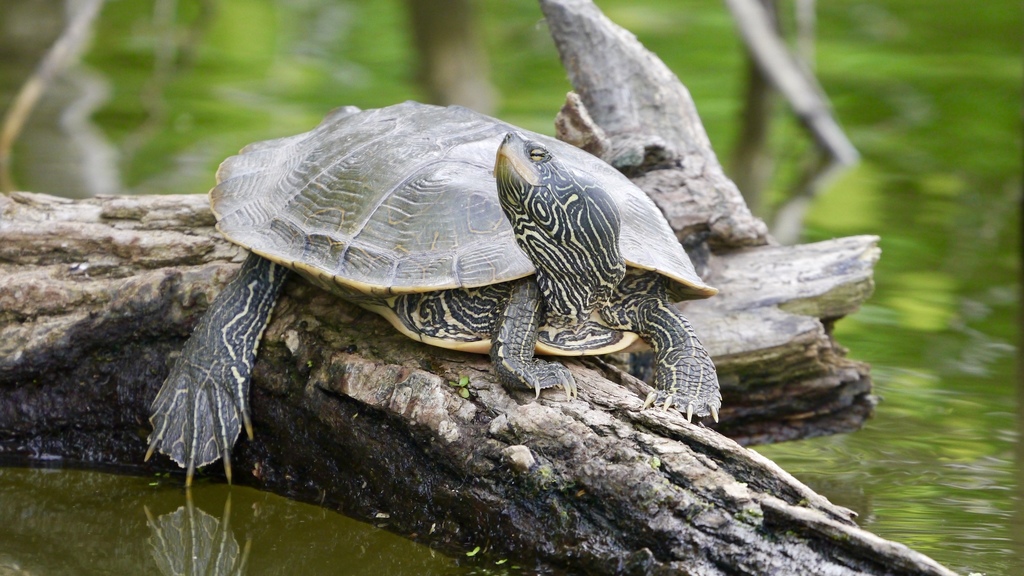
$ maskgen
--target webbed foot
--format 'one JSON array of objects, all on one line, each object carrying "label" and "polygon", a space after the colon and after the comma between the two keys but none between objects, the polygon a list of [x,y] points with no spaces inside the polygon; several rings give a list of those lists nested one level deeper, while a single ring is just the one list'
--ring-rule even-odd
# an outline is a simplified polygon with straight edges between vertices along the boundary
[{"label": "webbed foot", "polygon": [[574,377],[565,366],[558,362],[551,362],[539,359],[534,359],[531,367],[516,375],[522,378],[522,383],[536,392],[535,398],[539,396],[543,389],[559,387],[565,391],[567,401],[578,397],[578,390]]},{"label": "webbed foot", "polygon": [[541,303],[535,278],[526,278],[516,283],[511,292],[505,309],[501,312],[493,330],[491,356],[497,378],[506,385],[534,390],[538,398],[542,389],[557,387],[564,389],[568,400],[577,397],[578,392],[575,380],[567,368],[560,363],[537,359],[533,357],[541,315]]},{"label": "webbed foot", "polygon": [[710,355],[699,340],[690,323],[670,301],[668,296],[667,279],[654,272],[636,272],[628,275],[619,288],[619,301],[601,311],[602,316],[609,325],[624,330],[634,331],[650,344],[655,353],[653,391],[645,400],[643,409],[655,405],[663,409],[676,408],[686,415],[688,422],[696,415],[700,417],[710,415],[717,421],[722,401],[716,370]]},{"label": "webbed foot", "polygon": [[152,406],[153,413],[150,419],[153,427],[146,456],[146,461],[158,450],[186,469],[186,486],[190,486],[196,469],[222,458],[227,479],[231,481],[230,451],[243,423],[251,439],[252,430],[244,395],[236,399],[236,392],[217,384],[213,376],[195,363],[195,352],[186,344],[186,349],[166,380]]},{"label": "webbed foot", "polygon": [[230,451],[243,425],[251,440],[252,431],[247,402],[250,378],[259,342],[279,292],[290,271],[252,253],[243,264],[238,274],[217,297],[192,334],[153,403],[151,421],[153,428],[146,456],[147,460],[158,450],[186,469],[186,486],[191,485],[195,469],[223,458],[226,477],[231,482]]},{"label": "webbed foot", "polygon": [[656,390],[650,393],[644,402],[644,409],[653,405],[665,409],[674,407],[686,415],[688,421],[692,421],[694,415],[701,417],[710,415],[717,422],[722,401],[716,371],[714,365],[705,349],[697,341],[696,346],[670,349],[658,356],[654,384]]}]

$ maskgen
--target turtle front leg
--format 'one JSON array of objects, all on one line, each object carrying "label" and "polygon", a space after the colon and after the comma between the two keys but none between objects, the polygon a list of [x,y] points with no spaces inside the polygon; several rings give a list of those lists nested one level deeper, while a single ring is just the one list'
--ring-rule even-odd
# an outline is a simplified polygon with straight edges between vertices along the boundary
[{"label": "turtle front leg", "polygon": [[691,421],[693,415],[702,416],[710,415],[718,422],[718,411],[721,406],[721,395],[715,367],[707,351],[701,343],[687,319],[673,306],[668,297],[663,278],[657,273],[628,274],[619,289],[619,299],[601,312],[604,320],[616,328],[635,332],[651,345],[655,354],[655,371],[653,385],[657,390],[646,399],[645,407],[658,403],[666,409],[676,405]]},{"label": "turtle front leg", "polygon": [[577,390],[575,380],[567,368],[558,362],[549,362],[534,358],[534,350],[543,313],[539,289],[535,279],[531,277],[518,281],[513,287],[507,305],[499,315],[492,332],[492,343],[490,355],[498,379],[507,386],[525,387],[536,391],[537,397],[543,389],[560,385],[566,392],[567,398],[576,398]]},{"label": "turtle front leg", "polygon": [[150,436],[146,460],[158,449],[187,470],[186,486],[190,486],[195,469],[223,458],[227,480],[231,482],[230,451],[244,424],[248,437],[253,438],[248,408],[248,393],[251,374],[259,342],[289,270],[251,253],[237,275],[217,297],[192,334],[153,402],[151,421],[154,430]]}]

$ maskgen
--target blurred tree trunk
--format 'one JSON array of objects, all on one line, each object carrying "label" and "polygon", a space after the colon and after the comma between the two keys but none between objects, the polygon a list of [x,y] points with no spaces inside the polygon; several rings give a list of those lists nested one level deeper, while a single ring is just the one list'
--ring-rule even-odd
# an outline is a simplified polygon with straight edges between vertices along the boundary
[{"label": "blurred tree trunk", "polygon": [[[40,165],[25,167],[32,175],[35,182],[72,197],[86,197],[101,193],[120,192],[115,155],[105,138],[92,124],[90,115],[106,98],[106,80],[75,66],[91,36],[93,23],[101,10],[105,0],[87,0],[70,4],[64,28],[42,54],[33,72],[26,78],[5,110],[0,128],[0,191],[7,192],[17,189],[13,174],[12,153],[26,123],[34,122],[42,127],[28,132],[34,136],[21,144],[26,147],[40,152],[26,154],[27,158],[36,160]],[[29,28],[28,32],[17,25],[4,27],[7,32],[19,35],[14,43],[42,49],[31,27],[39,22],[48,23],[46,17],[26,16],[36,10],[53,11],[55,7],[45,2],[19,3],[13,6],[11,15],[21,18],[21,23]],[[63,171],[51,169],[47,162],[54,158],[78,158],[75,164],[80,172],[71,177]],[[85,186],[77,190],[69,185],[85,182]]]},{"label": "blurred tree trunk", "polygon": [[798,8],[800,54],[794,54],[787,46],[781,34],[775,0],[725,0],[747,49],[748,58],[759,69],[760,79],[754,79],[748,74],[747,100],[744,111],[744,121],[752,124],[742,127],[734,158],[737,179],[750,189],[750,193],[763,212],[767,210],[760,199],[764,182],[760,171],[763,165],[765,132],[770,119],[763,116],[763,109],[767,106],[758,83],[767,82],[783,96],[798,119],[813,139],[816,147],[802,164],[801,174],[790,195],[775,216],[771,230],[774,237],[784,244],[796,243],[802,229],[803,219],[812,199],[840,172],[859,161],[859,154],[847,137],[833,115],[827,98],[810,68],[799,55],[812,51],[813,39],[807,30],[813,30],[813,3],[803,2]]},{"label": "blurred tree trunk", "polygon": [[[775,93],[774,89],[750,54],[746,52],[746,66],[744,100],[739,126],[740,131],[733,149],[730,175],[743,195],[745,201],[753,214],[763,219],[766,215],[764,201],[764,188],[771,176],[773,169],[773,156],[768,147],[768,138],[774,113]],[[777,31],[778,29],[778,8],[775,0],[761,0]]]},{"label": "blurred tree trunk", "polygon": [[490,114],[494,107],[494,91],[489,81],[487,58],[481,42],[474,0],[405,0],[410,20],[418,65],[417,72],[418,80],[425,90],[430,102],[442,105],[458,104],[486,114]]}]

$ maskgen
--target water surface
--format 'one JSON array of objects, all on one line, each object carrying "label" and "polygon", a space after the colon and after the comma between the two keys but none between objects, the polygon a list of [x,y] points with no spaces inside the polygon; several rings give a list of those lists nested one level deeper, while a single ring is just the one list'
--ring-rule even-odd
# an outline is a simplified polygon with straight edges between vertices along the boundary
[{"label": "water surface", "polygon": [[312,505],[300,503],[245,487],[202,483],[186,495],[176,478],[169,481],[77,470],[0,468],[0,573],[48,575],[126,574],[267,574],[367,574],[467,574],[472,572],[452,559],[386,531]]}]

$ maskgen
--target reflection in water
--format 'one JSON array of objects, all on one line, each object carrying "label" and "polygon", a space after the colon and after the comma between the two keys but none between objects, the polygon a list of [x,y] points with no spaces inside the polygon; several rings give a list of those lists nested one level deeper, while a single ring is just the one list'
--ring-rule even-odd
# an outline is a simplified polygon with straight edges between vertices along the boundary
[{"label": "reflection in water", "polygon": [[92,121],[92,113],[106,102],[110,91],[108,81],[102,76],[84,67],[77,67],[67,71],[55,80],[50,90],[41,98],[16,146],[16,182],[22,189],[59,191],[60,196],[81,198],[104,194],[123,193],[118,164],[118,152]]},{"label": "reflection in water", "polygon": [[[1016,352],[1017,369],[1017,434],[1015,445],[1015,500],[1014,513],[1010,523],[1010,528],[1014,558],[1011,566],[1019,573],[1024,573],[1024,344],[1021,340],[1024,335],[1024,282],[1019,282],[1018,289],[1019,306],[1016,317],[1018,340]],[[1024,271],[1024,230],[1022,230],[1018,242],[1018,262],[1019,270]],[[1022,219],[1021,223],[1024,227],[1024,193],[1019,196],[1019,212]]]},{"label": "reflection in water", "polygon": [[[92,121],[93,112],[106,101],[109,90],[105,78],[84,68],[78,61],[103,0],[94,0],[64,3],[51,0],[42,2],[15,1],[10,8],[16,11],[20,26],[0,26],[0,46],[18,44],[21,37],[41,32],[49,38],[53,23],[48,15],[35,16],[35,12],[65,12],[67,23],[61,34],[53,37],[52,43],[30,43],[32,51],[20,50],[17,55],[22,65],[22,73],[4,77],[0,98],[6,108],[0,139],[0,179],[6,192],[18,188],[19,181],[11,175],[11,147],[16,158],[17,172],[25,181],[20,183],[25,189],[56,190],[61,196],[80,197],[121,192],[115,149]],[[29,74],[27,63],[33,64],[34,70]]]},{"label": "reflection in water", "polygon": [[177,478],[164,483],[150,479],[68,469],[0,468],[0,574],[68,575],[91,574],[347,574],[351,575],[452,574],[468,573],[472,567],[460,567],[459,562],[395,535],[323,509],[240,486],[201,484],[185,494]]},{"label": "reflection in water", "polygon": [[241,575],[246,574],[246,566],[253,541],[248,537],[242,552],[230,529],[231,497],[230,492],[225,500],[223,516],[219,519],[194,506],[191,490],[186,490],[186,503],[175,511],[154,518],[147,506],[145,510],[151,533],[149,540],[153,557],[161,573],[168,576],[201,574],[210,576]]}]

